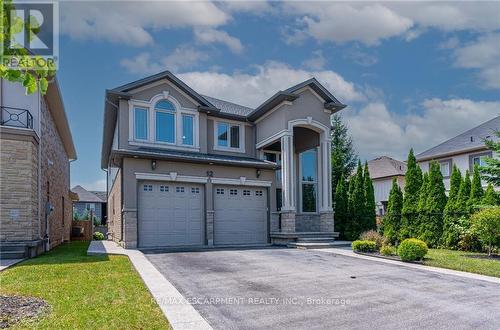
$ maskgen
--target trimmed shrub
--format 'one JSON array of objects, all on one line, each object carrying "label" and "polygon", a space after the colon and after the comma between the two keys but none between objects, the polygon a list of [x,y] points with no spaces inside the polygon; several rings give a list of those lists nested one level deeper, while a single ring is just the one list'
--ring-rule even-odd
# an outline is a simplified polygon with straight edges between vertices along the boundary
[{"label": "trimmed shrub", "polygon": [[383,245],[380,250],[380,254],[384,256],[389,256],[396,255],[396,248],[390,245]]},{"label": "trimmed shrub", "polygon": [[372,241],[364,240],[357,240],[352,243],[352,248],[354,251],[367,252],[373,252],[377,250],[376,247],[376,243]]},{"label": "trimmed shrub", "polygon": [[376,243],[376,248],[379,249],[381,248],[384,242],[384,237],[376,231],[374,230],[370,230],[364,232],[360,235],[359,240],[366,241],[371,241]]},{"label": "trimmed shrub", "polygon": [[93,239],[96,240],[104,240],[105,238],[104,234],[100,232],[95,232],[93,235]]},{"label": "trimmed shrub", "polygon": [[412,261],[421,260],[427,254],[428,250],[427,244],[420,240],[414,238],[410,238],[404,240],[399,246],[397,252],[400,257],[402,261]]}]

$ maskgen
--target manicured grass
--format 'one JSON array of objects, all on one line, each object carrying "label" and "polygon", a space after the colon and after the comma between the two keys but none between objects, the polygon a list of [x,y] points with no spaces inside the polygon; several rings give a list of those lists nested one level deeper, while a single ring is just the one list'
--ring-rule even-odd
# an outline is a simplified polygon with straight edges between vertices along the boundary
[{"label": "manicured grass", "polygon": [[87,256],[86,251],[88,246],[88,242],[73,242],[62,245],[43,255],[23,262],[5,271],[0,274],[0,293],[5,294],[27,295],[43,298],[52,306],[51,314],[37,320],[34,324],[21,324],[17,327],[28,327],[50,329],[164,329],[171,328],[160,309],[126,256]]},{"label": "manicured grass", "polygon": [[469,256],[476,256],[480,255],[485,256],[486,254],[472,252],[468,252],[440,249],[429,249],[428,253],[425,257],[424,262],[425,265],[433,266],[468,272],[497,277],[500,277],[500,260],[479,258],[474,258]]}]

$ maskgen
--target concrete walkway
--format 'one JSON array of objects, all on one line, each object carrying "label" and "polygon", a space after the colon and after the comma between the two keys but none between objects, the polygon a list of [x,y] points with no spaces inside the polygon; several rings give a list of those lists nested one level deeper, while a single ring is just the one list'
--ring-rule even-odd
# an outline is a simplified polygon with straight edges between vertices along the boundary
[{"label": "concrete walkway", "polygon": [[485,281],[493,283],[500,284],[500,278],[466,272],[448,269],[429,266],[411,263],[407,263],[398,261],[380,258],[362,255],[354,253],[352,250],[348,249],[330,248],[332,249],[318,249],[314,251],[332,253],[347,256],[368,260],[406,267],[416,269],[432,272],[448,275],[458,276],[464,278],[479,280]]},{"label": "concrete walkway", "polygon": [[0,259],[0,272],[20,262],[24,260],[25,259]]},{"label": "concrete walkway", "polygon": [[89,246],[87,253],[88,255],[111,254],[128,256],[133,265],[143,280],[158,304],[174,330],[193,329],[213,329],[206,321],[166,278],[158,271],[144,255],[140,250],[128,250],[121,247],[111,241],[92,241]]}]

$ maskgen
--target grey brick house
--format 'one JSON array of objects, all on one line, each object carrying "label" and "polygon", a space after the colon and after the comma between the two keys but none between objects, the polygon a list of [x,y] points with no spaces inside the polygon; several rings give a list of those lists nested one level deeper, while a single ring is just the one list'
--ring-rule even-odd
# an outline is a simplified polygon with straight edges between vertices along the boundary
[{"label": "grey brick house", "polygon": [[129,248],[148,248],[194,246],[217,246],[283,244],[294,241],[301,237],[335,237],[331,194],[330,133],[330,116],[345,107],[314,78],[275,94],[255,109],[199,94],[172,74],[167,71],[106,91],[101,166],[108,172],[108,228],[111,238]]},{"label": "grey brick house", "polygon": [[88,212],[92,211],[92,212],[97,218],[101,223],[105,224],[106,220],[107,204],[107,196],[106,192],[100,191],[89,191],[79,185],[77,185],[70,190],[78,196],[78,200],[73,202],[73,213],[79,216],[84,216]]},{"label": "grey brick house", "polygon": [[22,84],[13,83],[0,79],[0,221],[0,249],[2,258],[34,256],[59,244],[70,239],[72,201],[69,188],[70,180],[70,170],[69,161],[77,157],[57,80],[53,80],[49,85],[47,93],[43,96],[38,93],[26,95]]}]

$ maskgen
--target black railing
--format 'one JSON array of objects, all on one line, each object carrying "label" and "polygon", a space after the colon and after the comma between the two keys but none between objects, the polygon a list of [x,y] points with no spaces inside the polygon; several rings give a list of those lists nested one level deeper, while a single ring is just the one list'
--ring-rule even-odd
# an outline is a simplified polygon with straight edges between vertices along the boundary
[{"label": "black railing", "polygon": [[11,107],[1,106],[0,124],[5,126],[18,127],[24,128],[33,129],[33,117],[29,110],[25,109]]}]

